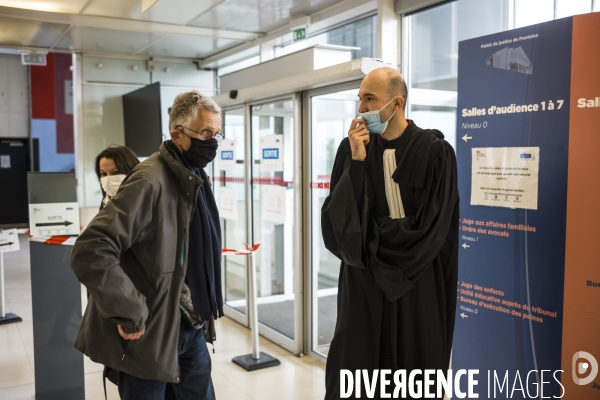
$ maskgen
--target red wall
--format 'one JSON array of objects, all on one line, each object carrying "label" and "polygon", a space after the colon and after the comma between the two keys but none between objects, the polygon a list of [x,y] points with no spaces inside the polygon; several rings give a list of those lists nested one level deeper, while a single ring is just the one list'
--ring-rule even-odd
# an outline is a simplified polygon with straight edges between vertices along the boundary
[{"label": "red wall", "polygon": [[73,115],[69,115],[65,113],[65,81],[68,80],[72,81],[72,73],[70,69],[72,62],[72,56],[68,54],[49,53],[47,56],[47,66],[31,66],[31,99],[32,119],[51,119],[56,120],[56,130],[57,140],[56,153],[74,153],[74,136]]}]

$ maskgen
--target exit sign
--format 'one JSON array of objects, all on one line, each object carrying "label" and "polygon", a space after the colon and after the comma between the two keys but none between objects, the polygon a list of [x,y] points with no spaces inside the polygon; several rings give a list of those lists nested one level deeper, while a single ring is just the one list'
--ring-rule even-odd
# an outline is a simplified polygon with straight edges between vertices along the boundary
[{"label": "exit sign", "polygon": [[296,41],[306,39],[306,28],[299,28],[301,29],[294,30],[293,33],[293,40]]},{"label": "exit sign", "polygon": [[22,54],[22,65],[31,65],[46,66],[46,55],[44,54]]}]

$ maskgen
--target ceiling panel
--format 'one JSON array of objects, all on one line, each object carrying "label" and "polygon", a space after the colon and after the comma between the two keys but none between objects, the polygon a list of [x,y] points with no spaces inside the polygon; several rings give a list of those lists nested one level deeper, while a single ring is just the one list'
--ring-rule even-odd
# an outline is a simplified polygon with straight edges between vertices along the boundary
[{"label": "ceiling panel", "polygon": [[46,47],[50,47],[54,42],[62,33],[67,27],[66,25],[43,23],[6,18],[0,16],[0,45],[23,46]]},{"label": "ceiling panel", "polygon": [[165,57],[186,58],[205,58],[211,55],[243,43],[230,40],[204,38],[185,36],[179,36],[171,35],[162,40],[150,47],[140,54]]},{"label": "ceiling panel", "polygon": [[152,33],[131,32],[103,29],[79,27],[74,27],[68,34],[63,37],[56,47],[60,49],[71,49],[76,51],[91,52],[101,52],[131,54],[135,53],[142,48],[150,45],[165,35]]},{"label": "ceiling panel", "polygon": [[204,58],[210,55],[242,43],[237,41],[187,36],[155,34],[150,33],[130,32],[92,28],[75,27],[56,45],[56,49],[62,49],[86,52],[99,52],[118,53],[131,55],[135,53],[139,55],[182,58]]},{"label": "ceiling panel", "polygon": [[254,32],[268,32],[286,25],[290,20],[315,13],[329,6],[336,4],[340,0],[226,0],[208,12],[191,22],[189,25],[205,27]]},{"label": "ceiling panel", "polygon": [[93,0],[83,14],[119,18],[141,20],[184,25],[195,19],[224,0],[159,0],[149,9],[144,13],[142,13],[141,0]]},{"label": "ceiling panel", "polygon": [[[141,0],[0,0],[0,6],[7,10],[19,9],[49,11],[32,15],[32,19],[39,22],[29,21],[23,13],[34,13],[30,11],[20,11],[13,17],[0,17],[0,45],[45,47],[49,49],[68,27],[72,20],[75,25],[58,43],[55,49],[89,52],[152,55],[164,57],[205,58],[242,43],[246,38],[231,33],[252,32],[268,32],[288,24],[291,19],[313,14],[338,2],[338,0],[160,0],[143,14],[141,10]],[[177,31],[154,29],[151,25],[140,28],[151,32],[123,31],[130,28],[129,20],[136,20],[229,31],[229,39],[185,36]],[[80,22],[66,15],[81,13],[86,16],[74,18],[88,18],[92,16],[115,18],[99,25],[97,20]],[[57,19],[61,15],[65,17]]]},{"label": "ceiling panel", "polygon": [[0,6],[24,9],[33,10],[52,12],[67,13],[76,14],[80,12],[87,2],[89,0],[0,0]]}]

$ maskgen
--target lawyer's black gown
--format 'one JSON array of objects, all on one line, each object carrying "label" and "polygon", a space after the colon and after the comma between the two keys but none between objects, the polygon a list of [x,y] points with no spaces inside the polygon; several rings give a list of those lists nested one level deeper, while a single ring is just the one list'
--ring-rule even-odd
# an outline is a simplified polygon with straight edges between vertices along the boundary
[{"label": "lawyer's black gown", "polygon": [[[322,208],[322,232],[326,247],[342,261],[339,279],[337,322],[327,361],[326,374],[327,399],[338,399],[340,394],[340,369],[368,369],[371,376],[374,369],[407,369],[407,375],[414,369],[448,369],[454,327],[457,289],[459,200],[458,196],[455,152],[439,131],[419,129],[411,120],[404,133],[397,140],[387,141],[372,133],[365,162],[352,161],[349,139],[344,139],[338,149],[331,177],[331,191]],[[383,166],[384,149],[394,149],[398,166],[392,177],[399,185],[406,218],[391,220],[385,192]]]}]

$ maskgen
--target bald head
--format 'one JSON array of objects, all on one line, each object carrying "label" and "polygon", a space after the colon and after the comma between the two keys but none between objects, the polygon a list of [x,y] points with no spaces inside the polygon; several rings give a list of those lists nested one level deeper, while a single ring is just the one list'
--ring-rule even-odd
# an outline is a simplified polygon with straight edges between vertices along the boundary
[{"label": "bald head", "polygon": [[400,72],[393,68],[387,67],[380,67],[382,68],[377,68],[368,73],[363,80],[363,85],[378,88],[386,93],[389,99],[400,96],[404,99],[403,110],[405,110],[407,94],[407,86]]}]

